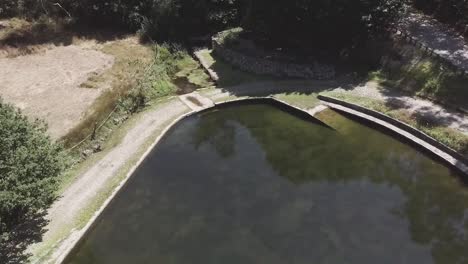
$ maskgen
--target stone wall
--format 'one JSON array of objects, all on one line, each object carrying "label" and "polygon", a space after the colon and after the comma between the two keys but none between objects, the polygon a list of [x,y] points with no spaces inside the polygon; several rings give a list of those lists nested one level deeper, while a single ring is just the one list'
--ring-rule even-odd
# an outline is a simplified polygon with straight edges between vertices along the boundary
[{"label": "stone wall", "polygon": [[222,44],[223,42],[218,35],[212,38],[212,46],[214,53],[227,62],[235,66],[244,71],[260,74],[271,75],[279,77],[310,79],[321,80],[331,79],[335,77],[335,71],[333,67],[329,65],[323,65],[315,62],[311,64],[301,64],[287,63],[255,57],[249,56],[229,48]]}]

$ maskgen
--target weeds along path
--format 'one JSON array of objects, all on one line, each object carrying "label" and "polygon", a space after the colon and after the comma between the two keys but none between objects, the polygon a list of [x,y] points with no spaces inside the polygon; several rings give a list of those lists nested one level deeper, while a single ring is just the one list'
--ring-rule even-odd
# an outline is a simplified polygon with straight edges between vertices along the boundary
[{"label": "weeds along path", "polygon": [[139,152],[152,137],[159,134],[169,123],[190,110],[179,99],[174,99],[162,104],[153,109],[143,113],[136,124],[128,130],[124,138],[99,161],[93,165],[80,175],[77,178],[65,191],[61,197],[57,200],[49,210],[47,218],[50,222],[46,228],[47,232],[43,235],[43,242],[31,248],[33,255],[46,254],[51,252],[37,252],[50,245],[65,239],[53,254],[55,257],[59,257],[73,241],[74,237],[70,232],[73,229],[79,227],[78,221],[90,213],[94,213],[95,207],[99,208],[100,199],[116,180],[124,166],[128,166],[128,163],[138,157]]}]

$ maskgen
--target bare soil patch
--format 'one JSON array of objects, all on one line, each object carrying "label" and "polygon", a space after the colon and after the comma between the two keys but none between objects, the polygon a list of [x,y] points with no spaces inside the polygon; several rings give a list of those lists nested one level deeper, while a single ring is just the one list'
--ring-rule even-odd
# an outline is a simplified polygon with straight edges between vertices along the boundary
[{"label": "bare soil patch", "polygon": [[111,67],[114,61],[113,57],[98,51],[74,45],[63,47],[56,47],[43,53],[17,57],[0,59],[0,95],[5,101],[13,104],[23,110],[25,114],[31,117],[44,119],[49,126],[50,135],[54,138],[58,138],[66,134],[80,119],[88,108],[101,93],[104,89],[92,89],[80,88],[80,84],[84,83],[92,74],[99,74]]},{"label": "bare soil patch", "polygon": [[0,20],[0,98],[22,109],[29,117],[44,119],[49,126],[49,133],[55,139],[63,140],[70,146],[80,141],[91,133],[94,126],[112,111],[120,97],[134,87],[136,82],[135,73],[141,71],[151,59],[152,52],[150,47],[140,44],[137,37],[114,31],[81,28],[58,21],[41,20],[37,21],[26,21],[22,19],[15,18],[7,20]]}]

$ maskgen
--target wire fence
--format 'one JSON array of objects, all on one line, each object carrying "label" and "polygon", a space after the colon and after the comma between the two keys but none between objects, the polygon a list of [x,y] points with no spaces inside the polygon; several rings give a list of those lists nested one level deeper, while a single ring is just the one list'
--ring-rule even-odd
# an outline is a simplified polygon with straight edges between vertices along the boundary
[{"label": "wire fence", "polygon": [[67,151],[72,151],[83,144],[85,142],[91,138],[94,139],[94,138],[96,134],[108,121],[117,110],[119,106],[119,104],[117,103],[113,110],[110,113],[99,125],[96,123],[93,129],[93,132],[84,138],[79,142],[73,146],[67,149]]},{"label": "wire fence", "polygon": [[464,76],[464,77],[468,76],[468,71],[463,69],[448,58],[445,57],[430,47],[424,44],[407,32],[397,27],[393,27],[389,30],[392,34],[392,35],[410,44],[424,52],[424,54],[433,58],[443,63],[449,67],[453,71],[460,75]]}]

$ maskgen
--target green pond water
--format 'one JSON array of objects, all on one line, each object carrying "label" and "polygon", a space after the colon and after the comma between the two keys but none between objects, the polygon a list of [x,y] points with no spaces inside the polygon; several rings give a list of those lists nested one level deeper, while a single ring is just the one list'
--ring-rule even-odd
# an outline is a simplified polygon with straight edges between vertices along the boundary
[{"label": "green pond water", "polygon": [[151,153],[101,216],[94,227],[69,257],[65,263],[128,263],[195,264],[298,263],[374,264],[417,263],[468,263],[468,191],[457,175],[448,168],[414,148],[405,144],[390,136],[346,118],[330,110],[323,112],[318,116],[328,127],[312,119],[293,115],[269,104],[254,103],[227,107],[190,117],[176,124]]}]

